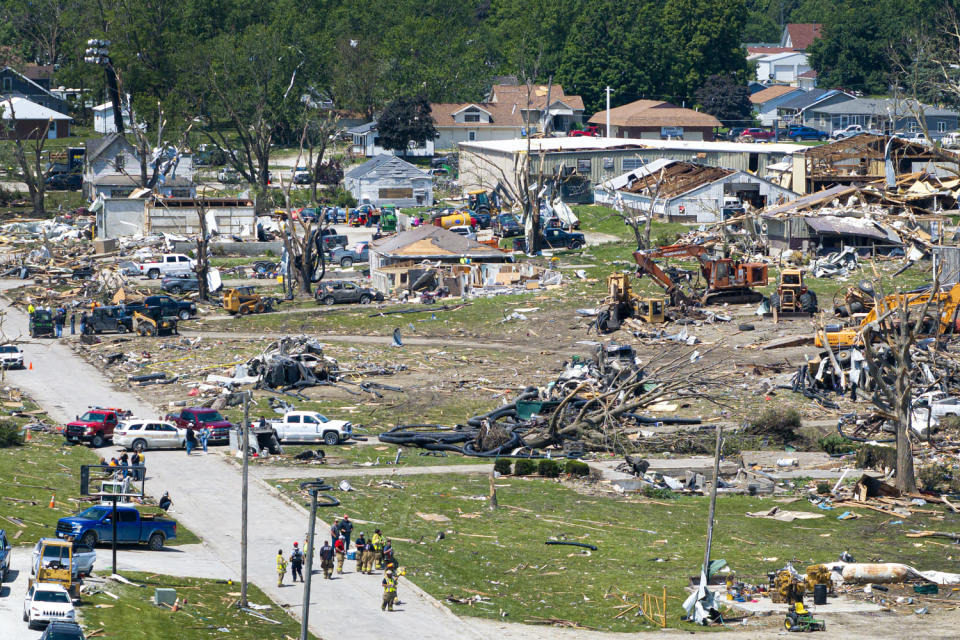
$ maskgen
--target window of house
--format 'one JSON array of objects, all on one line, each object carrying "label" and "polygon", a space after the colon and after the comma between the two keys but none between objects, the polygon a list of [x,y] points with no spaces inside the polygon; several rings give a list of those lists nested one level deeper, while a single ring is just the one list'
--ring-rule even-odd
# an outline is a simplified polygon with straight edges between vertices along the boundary
[{"label": "window of house", "polygon": [[474,131],[469,131],[468,134],[468,140],[471,141],[475,141],[476,139],[476,132]]},{"label": "window of house", "polygon": [[471,123],[480,123],[480,113],[465,113],[464,116],[464,122]]},{"label": "window of house", "polygon": [[592,169],[592,160],[589,158],[581,158],[577,160],[577,171],[582,174],[584,173],[589,174]]},{"label": "window of house", "polygon": [[917,120],[913,119],[910,122],[909,130],[911,133],[915,133],[920,131],[921,129],[919,124]]},{"label": "window of house", "polygon": [[614,170],[614,159],[611,157],[604,157],[603,160],[603,169],[610,171]]},{"label": "window of house", "polygon": [[6,92],[12,91],[12,78],[8,77],[4,77],[3,80],[3,91]]},{"label": "window of house", "polygon": [[625,172],[637,169],[641,167],[643,162],[641,158],[624,158],[622,162],[622,170]]},{"label": "window of house", "polygon": [[947,125],[946,121],[939,121],[937,124],[937,131],[940,133],[945,133],[947,130]]},{"label": "window of house", "polygon": [[114,166],[118,171],[123,171],[125,164],[125,157],[122,153],[115,155],[113,162]]}]

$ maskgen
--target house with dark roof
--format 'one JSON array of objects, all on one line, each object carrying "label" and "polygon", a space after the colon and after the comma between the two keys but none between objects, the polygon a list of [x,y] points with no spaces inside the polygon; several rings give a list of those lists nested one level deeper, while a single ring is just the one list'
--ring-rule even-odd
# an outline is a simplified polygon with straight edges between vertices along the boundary
[{"label": "house with dark roof", "polygon": [[[662,140],[667,139],[701,141],[711,141],[715,139],[715,128],[722,126],[718,119],[709,114],[677,106],[668,102],[653,100],[638,100],[631,103],[610,109],[611,138],[652,139]],[[607,111],[603,110],[593,115],[588,122],[603,127],[607,121]]]},{"label": "house with dark roof", "polygon": [[804,92],[795,87],[784,84],[780,85],[779,84],[770,86],[761,91],[751,94],[749,98],[754,107],[761,122],[764,126],[772,126],[777,118],[777,109],[779,105]]},{"label": "house with dark roof", "polygon": [[[126,198],[141,185],[140,174],[140,160],[136,148],[128,142],[122,134],[111,133],[102,137],[87,140],[84,167],[83,193],[86,197],[94,199],[100,196],[107,198]],[[156,192],[165,197],[191,198],[196,196],[196,189],[193,178],[192,156],[183,153],[179,158],[175,172],[161,178],[155,188]]]},{"label": "house with dark roof", "polygon": [[780,43],[780,47],[792,49],[798,51],[804,51],[817,39],[821,37],[821,25],[817,23],[788,23],[784,27]]},{"label": "house with dark roof", "polygon": [[815,88],[817,83],[817,73],[815,69],[810,69],[797,76],[797,85],[801,88],[808,90]]},{"label": "house with dark roof", "polygon": [[864,128],[886,133],[903,132],[916,133],[924,130],[916,116],[922,112],[927,131],[932,139],[939,139],[947,133],[958,130],[960,114],[954,110],[915,103],[911,101],[886,98],[856,98],[837,102],[819,104],[805,109],[803,113],[803,124],[829,132],[841,129],[853,124],[860,125]]},{"label": "house with dark roof", "polygon": [[344,186],[360,204],[371,204],[375,206],[390,204],[400,207],[433,206],[433,181],[430,175],[398,157],[390,154],[382,154],[347,171],[344,176]]},{"label": "house with dark roof", "polygon": [[839,90],[818,89],[814,88],[797,94],[791,94],[787,100],[779,104],[776,109],[778,118],[783,125],[796,124],[802,124],[804,111],[821,106],[825,106],[853,100],[854,96]]},{"label": "house with dark roof", "polygon": [[[23,98],[59,113],[66,114],[69,108],[67,102],[51,93],[49,75],[45,75],[42,67],[28,65],[23,72],[8,66],[0,68],[0,94],[4,97],[10,96]],[[32,79],[29,74],[37,77]]]}]

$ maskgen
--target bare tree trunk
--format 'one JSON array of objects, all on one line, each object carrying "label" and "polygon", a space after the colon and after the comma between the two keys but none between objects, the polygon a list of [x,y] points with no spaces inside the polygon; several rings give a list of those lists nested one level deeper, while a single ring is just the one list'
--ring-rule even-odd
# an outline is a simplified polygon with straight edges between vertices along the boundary
[{"label": "bare tree trunk", "polygon": [[198,215],[200,231],[197,238],[197,248],[196,263],[194,269],[198,279],[198,299],[206,302],[209,298],[209,288],[208,279],[209,267],[208,246],[209,240],[206,216],[207,210],[205,204],[202,200],[198,200]]}]

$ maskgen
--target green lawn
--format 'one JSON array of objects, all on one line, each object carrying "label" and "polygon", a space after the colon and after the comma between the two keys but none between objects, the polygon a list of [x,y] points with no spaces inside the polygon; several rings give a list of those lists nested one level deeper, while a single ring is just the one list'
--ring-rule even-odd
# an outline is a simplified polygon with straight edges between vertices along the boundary
[{"label": "green lawn", "polygon": [[[32,440],[19,447],[0,448],[0,486],[3,490],[0,500],[0,528],[5,528],[14,545],[32,544],[41,537],[53,536],[57,520],[76,513],[90,505],[79,501],[80,464],[99,464],[97,451],[85,446],[69,446],[60,434],[37,433],[32,434]],[[200,539],[182,524],[177,525],[177,540],[170,541],[170,546],[198,543]],[[162,513],[158,508],[144,506],[142,513]],[[48,507],[51,497],[55,497],[55,508]]]},{"label": "green lawn", "polygon": [[[542,618],[559,618],[597,629],[628,632],[651,628],[645,620],[628,615],[614,621],[615,606],[639,601],[639,596],[605,597],[615,592],[660,594],[665,586],[669,599],[667,626],[693,629],[679,620],[688,577],[698,574],[704,551],[708,498],[701,497],[648,500],[641,498],[601,497],[576,491],[555,481],[533,478],[501,477],[497,482],[499,507],[494,513],[487,509],[488,478],[484,476],[401,477],[402,490],[365,484],[347,496],[342,509],[359,520],[375,523],[395,542],[396,553],[409,578],[436,598],[481,596],[490,600],[474,605],[451,604],[454,613],[521,622]],[[905,538],[906,530],[927,526],[943,531],[956,531],[960,517],[946,512],[943,522],[931,522],[921,514],[895,525],[887,515],[861,509],[861,519],[841,521],[836,518],[843,510],[820,511],[802,499],[781,508],[825,514],[824,518],[790,523],[745,517],[745,513],[778,506],[775,500],[744,496],[720,496],[712,557],[726,559],[739,578],[755,584],[767,582],[766,573],[791,561],[801,572],[808,564],[835,560],[846,549],[860,562],[905,562],[921,569],[960,570],[960,561],[942,545]],[[578,547],[544,545],[551,538],[594,544],[599,548],[588,555]],[[283,489],[302,500],[295,483],[285,483]]]},{"label": "green lawn", "polygon": [[[247,613],[236,606],[240,593],[240,583],[224,580],[206,580],[140,573],[125,573],[124,577],[139,586],[108,582],[102,588],[114,595],[116,599],[103,593],[84,596],[79,612],[82,624],[88,637],[96,630],[102,631],[95,637],[128,640],[181,640],[185,638],[203,638],[241,640],[290,639],[299,637],[300,624],[283,609],[275,604],[255,585],[248,584],[248,603],[260,605],[271,605],[269,609],[254,612],[274,622]],[[186,604],[177,612],[153,603],[155,588],[172,588]]]}]

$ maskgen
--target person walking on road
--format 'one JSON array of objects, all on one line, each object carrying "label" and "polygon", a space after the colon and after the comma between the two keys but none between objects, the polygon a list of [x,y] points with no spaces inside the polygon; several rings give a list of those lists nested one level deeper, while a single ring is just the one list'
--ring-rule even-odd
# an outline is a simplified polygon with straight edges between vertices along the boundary
[{"label": "person walking on road", "polygon": [[30,303],[27,308],[27,310],[29,315],[33,315],[36,309],[32,303]]},{"label": "person walking on road", "polygon": [[205,426],[204,428],[200,430],[199,438],[203,451],[204,455],[207,455],[208,443],[209,438],[211,434],[210,428]]},{"label": "person walking on road", "polygon": [[296,582],[298,574],[302,583],[304,581],[302,569],[304,561],[304,557],[302,552],[299,547],[297,542],[293,542],[293,551],[290,558],[290,562],[292,569],[292,581]]},{"label": "person walking on road", "polygon": [[397,584],[398,580],[393,571],[387,571],[382,581],[383,590],[383,598],[381,608],[382,611],[388,610],[393,611],[393,605],[397,598]]},{"label": "person walking on road", "polygon": [[279,548],[277,558],[278,586],[278,587],[282,586],[282,582],[284,577],[287,570],[287,564],[283,554],[283,550]]},{"label": "person walking on road", "polygon": [[61,308],[57,308],[57,309],[54,315],[55,335],[56,338],[61,338],[65,321],[65,311]]},{"label": "person walking on road", "polygon": [[76,313],[75,311],[70,314],[70,331],[71,335],[75,335],[76,331],[75,332],[76,320]]},{"label": "person walking on road", "polygon": [[370,541],[366,541],[362,554],[363,556],[363,563],[362,572],[368,575],[372,574],[375,557],[374,544]]},{"label": "person walking on road", "polygon": [[356,564],[356,571],[359,573],[363,573],[363,553],[366,543],[363,531],[361,532],[355,542],[355,546],[356,550],[355,554]]},{"label": "person walking on road", "polygon": [[340,535],[340,520],[335,519],[330,529],[331,541],[330,539],[331,544],[335,544]]},{"label": "person walking on road", "polygon": [[340,534],[344,536],[345,540],[345,551],[349,550],[351,533],[352,533],[353,525],[349,518],[349,516],[345,514],[340,522],[339,530]]},{"label": "person walking on road", "polygon": [[186,453],[188,456],[192,454],[193,449],[197,447],[197,439],[194,430],[188,427],[186,430]]},{"label": "person walking on road", "polygon": [[321,562],[321,567],[325,579],[331,579],[332,577],[334,565],[333,563],[334,555],[334,550],[330,543],[324,540],[324,543],[319,550],[319,555]]},{"label": "person walking on road", "polygon": [[334,544],[334,550],[337,562],[337,574],[343,574],[343,566],[346,554],[345,537],[341,534]]},{"label": "person walking on road", "polygon": [[87,334],[86,328],[87,330],[87,320],[88,316],[85,310],[81,315],[80,320],[80,331],[81,335]]}]

